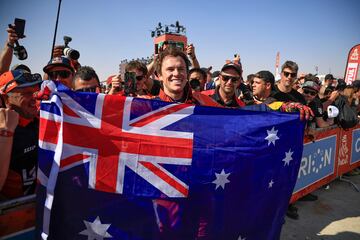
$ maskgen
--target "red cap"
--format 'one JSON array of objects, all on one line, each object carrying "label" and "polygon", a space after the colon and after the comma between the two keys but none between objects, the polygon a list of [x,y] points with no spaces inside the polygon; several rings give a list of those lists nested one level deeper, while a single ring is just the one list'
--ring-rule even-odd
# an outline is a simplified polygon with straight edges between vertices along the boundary
[{"label": "red cap", "polygon": [[20,70],[14,70],[12,71],[8,71],[4,73],[0,76],[0,94],[6,94],[16,88],[21,88],[33,86],[42,82],[42,79],[40,74],[32,74],[24,72]]}]

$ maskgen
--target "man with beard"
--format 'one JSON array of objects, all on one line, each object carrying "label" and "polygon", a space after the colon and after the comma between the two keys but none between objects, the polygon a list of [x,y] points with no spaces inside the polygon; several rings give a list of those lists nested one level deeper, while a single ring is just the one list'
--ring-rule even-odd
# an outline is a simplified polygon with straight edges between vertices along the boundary
[{"label": "man with beard", "polygon": [[241,66],[233,63],[228,63],[223,66],[220,72],[219,76],[219,80],[220,84],[214,89],[202,92],[203,94],[208,95],[218,103],[225,107],[229,107],[236,108],[245,106],[245,103],[243,101],[236,97],[236,90],[240,84],[241,80],[242,71]]}]

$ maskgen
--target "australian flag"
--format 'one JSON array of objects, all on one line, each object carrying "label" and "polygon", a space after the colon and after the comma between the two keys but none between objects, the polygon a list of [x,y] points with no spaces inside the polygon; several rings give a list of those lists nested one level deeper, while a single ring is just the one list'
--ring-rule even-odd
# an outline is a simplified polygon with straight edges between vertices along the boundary
[{"label": "australian flag", "polygon": [[37,204],[37,238],[42,239],[229,239],[240,240],[279,239],[285,213],[296,181],[302,153],[304,124],[299,120],[299,115],[269,111],[257,111],[246,109],[230,109],[198,106],[92,93],[75,93],[63,87],[49,84],[54,91],[50,99],[41,103],[39,144],[40,148],[39,158]]}]

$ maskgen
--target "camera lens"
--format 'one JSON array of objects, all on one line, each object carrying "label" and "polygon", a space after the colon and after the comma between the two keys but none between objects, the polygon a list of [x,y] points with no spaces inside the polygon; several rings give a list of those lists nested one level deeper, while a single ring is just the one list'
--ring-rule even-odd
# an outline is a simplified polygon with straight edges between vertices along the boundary
[{"label": "camera lens", "polygon": [[190,79],[190,82],[189,82],[192,89],[194,89],[194,90],[200,87],[200,81],[197,79]]},{"label": "camera lens", "polygon": [[64,55],[67,56],[67,57],[72,59],[75,60],[79,59],[80,55],[80,53],[78,51],[67,47],[67,48],[64,49]]}]

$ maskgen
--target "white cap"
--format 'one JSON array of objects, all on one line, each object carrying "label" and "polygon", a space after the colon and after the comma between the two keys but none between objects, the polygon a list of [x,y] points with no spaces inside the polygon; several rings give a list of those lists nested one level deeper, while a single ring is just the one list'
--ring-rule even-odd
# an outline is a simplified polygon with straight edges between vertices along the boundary
[{"label": "white cap", "polygon": [[329,105],[327,109],[328,116],[329,118],[333,118],[337,117],[339,113],[339,109],[336,107],[332,105]]}]

